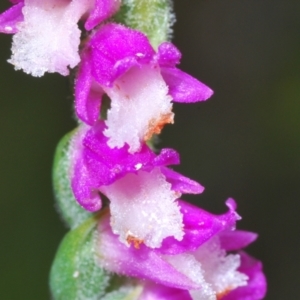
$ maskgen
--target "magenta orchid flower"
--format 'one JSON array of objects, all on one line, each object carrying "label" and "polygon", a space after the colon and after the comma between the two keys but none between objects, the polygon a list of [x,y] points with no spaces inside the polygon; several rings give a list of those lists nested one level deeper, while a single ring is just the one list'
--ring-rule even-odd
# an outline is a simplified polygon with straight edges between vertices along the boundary
[{"label": "magenta orchid flower", "polygon": [[85,25],[86,30],[90,30],[104,20],[111,16],[119,8],[120,0],[19,0],[15,0],[12,7],[0,15],[0,32],[13,34],[12,56],[9,62],[13,64],[16,69],[23,69],[25,73],[29,73],[35,76],[41,76],[46,72],[57,72],[63,75],[69,75],[69,67],[74,68],[80,61],[80,57],[78,51],[81,33],[77,24],[81,18],[87,18]]},{"label": "magenta orchid flower", "polygon": [[122,242],[127,244],[134,243],[137,247],[141,242],[152,248],[159,247],[166,237],[172,236],[177,240],[182,240],[183,234],[182,215],[176,201],[182,193],[201,193],[204,188],[199,184],[166,167],[167,165],[179,163],[179,156],[173,149],[163,149],[157,156],[150,148],[144,144],[139,152],[133,154],[129,153],[127,145],[119,149],[111,149],[107,144],[108,138],[103,135],[105,128],[103,121],[98,121],[92,128],[83,124],[71,142],[72,156],[74,163],[72,170],[72,187],[75,197],[81,206],[90,211],[96,211],[101,208],[102,203],[99,193],[100,192],[110,199],[111,221],[113,232],[119,235]]},{"label": "magenta orchid flower", "polygon": [[158,134],[166,123],[173,123],[172,101],[179,102],[194,102],[208,99],[212,94],[212,90],[191,76],[175,68],[180,61],[181,55],[178,49],[170,43],[166,42],[161,44],[156,53],[150,44],[148,39],[143,33],[115,24],[107,24],[98,30],[87,43],[82,53],[82,58],[75,86],[75,106],[78,117],[87,124],[92,125],[98,120],[103,95],[107,94],[111,100],[111,107],[108,111],[105,123],[107,127],[104,132],[108,139],[108,146],[121,148],[128,143],[130,153],[140,150],[143,142],[149,140],[153,134]]},{"label": "magenta orchid flower", "polygon": [[[106,215],[99,220],[97,243],[98,263],[107,270],[128,276],[136,277],[145,281],[144,289],[139,299],[146,300],[154,299],[209,300],[262,300],[266,292],[266,281],[262,269],[261,263],[242,252],[238,252],[241,248],[245,247],[256,239],[257,235],[251,232],[235,231],[235,223],[240,218],[235,211],[236,207],[234,200],[229,199],[226,203],[229,208],[228,212],[219,216],[213,215],[203,210],[181,201],[178,203],[183,214],[184,236],[182,242],[171,238],[158,249],[151,249],[145,245],[140,245],[139,250],[132,246],[128,247],[117,241],[117,236],[112,233],[109,223],[109,216]],[[235,253],[228,254],[228,250]]]}]

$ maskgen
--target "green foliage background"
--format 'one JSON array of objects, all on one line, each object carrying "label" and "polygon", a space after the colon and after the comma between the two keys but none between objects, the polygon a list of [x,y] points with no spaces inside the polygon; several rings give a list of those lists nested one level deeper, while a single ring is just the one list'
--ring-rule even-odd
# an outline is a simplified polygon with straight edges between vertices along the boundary
[{"label": "green foliage background", "polygon": [[[175,104],[176,115],[175,124],[164,129],[160,147],[173,147],[181,153],[182,165],[176,169],[202,183],[207,188],[202,196],[184,198],[216,213],[225,211],[224,200],[231,195],[238,201],[240,215],[244,216],[238,227],[259,232],[260,239],[249,248],[249,252],[263,260],[269,283],[269,292],[266,299],[278,300],[295,298],[300,292],[298,281],[300,276],[299,252],[300,134],[300,2],[296,0],[283,1],[279,0],[174,0],[177,17],[175,28],[174,42],[183,53],[181,68],[211,86],[215,91],[213,98],[205,103],[191,105]],[[62,136],[74,127],[72,100],[68,80],[56,74],[49,74],[42,78],[33,78],[20,72],[13,71],[13,67],[6,62],[10,55],[10,45],[11,37],[2,35],[0,39],[0,140],[0,298],[6,300],[29,299],[49,299],[48,276],[52,260],[59,243],[66,231],[55,210],[51,182],[52,159],[56,145]],[[0,3],[1,12],[9,6],[8,0]]]}]

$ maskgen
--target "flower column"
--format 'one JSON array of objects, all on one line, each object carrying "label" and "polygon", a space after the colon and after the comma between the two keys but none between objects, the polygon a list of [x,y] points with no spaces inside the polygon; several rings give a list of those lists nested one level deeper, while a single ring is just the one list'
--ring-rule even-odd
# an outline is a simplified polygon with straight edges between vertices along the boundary
[{"label": "flower column", "polygon": [[[15,67],[35,76],[40,76],[47,72],[57,72],[63,75],[69,75],[69,69],[77,66],[75,78],[75,110],[79,126],[60,141],[56,152],[53,174],[54,188],[59,210],[65,222],[70,229],[59,248],[51,270],[50,283],[53,299],[184,299],[207,299],[211,300],[246,299],[258,300],[264,297],[266,286],[261,263],[239,250],[255,240],[257,234],[235,230],[236,221],[240,219],[233,198],[226,201],[229,211],[221,216],[214,216],[179,199],[183,193],[200,194],[204,188],[198,183],[172,170],[169,166],[179,163],[179,154],[170,148],[154,151],[153,136],[160,133],[166,123],[174,123],[173,102],[189,103],[208,99],[213,94],[210,88],[177,68],[182,54],[169,40],[174,19],[171,2],[167,0],[99,0],[16,0],[11,8],[0,16],[0,32],[14,33],[11,62]],[[84,24],[83,42],[77,23],[80,19]]]}]

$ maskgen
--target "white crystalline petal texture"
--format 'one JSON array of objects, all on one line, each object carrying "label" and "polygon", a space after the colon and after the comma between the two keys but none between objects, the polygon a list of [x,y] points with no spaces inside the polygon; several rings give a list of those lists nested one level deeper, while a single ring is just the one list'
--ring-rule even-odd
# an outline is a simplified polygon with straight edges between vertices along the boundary
[{"label": "white crystalline petal texture", "polygon": [[111,201],[110,207],[111,213],[111,225],[114,233],[120,235],[119,240],[128,245],[132,241],[136,240],[145,243],[148,247],[155,248],[160,247],[163,239],[169,236],[174,236],[177,240],[181,240],[183,236],[182,214],[180,212],[179,207],[175,201],[178,196],[171,190],[171,186],[165,179],[158,168],[150,172],[140,171],[136,174],[129,174],[107,187],[101,188],[101,190]]},{"label": "white crystalline petal texture", "polygon": [[210,283],[206,281],[204,275],[204,271],[201,265],[192,254],[183,253],[185,254],[181,254],[172,256],[165,256],[165,259],[179,271],[184,274],[193,281],[199,285],[199,290],[190,291],[193,300],[216,300],[215,293]]},{"label": "white crystalline petal texture", "polygon": [[55,1],[27,0],[23,9],[24,18],[24,22],[19,24],[18,31],[13,37],[12,56],[9,62],[13,64],[16,69],[23,69],[24,72],[37,76],[41,76],[46,72],[57,72],[63,75],[69,75],[68,66],[72,68],[76,66],[80,60],[78,52],[78,48],[80,41],[80,31],[77,25],[78,20],[87,10],[89,5],[87,0],[62,1]]},{"label": "white crystalline petal texture", "polygon": [[222,294],[234,289],[240,286],[246,286],[248,278],[245,274],[243,274],[236,270],[240,267],[240,256],[237,254],[231,254],[227,255],[225,250],[221,249],[218,237],[215,237],[208,242],[203,245],[195,252],[195,256],[201,263],[205,272],[205,276],[206,280],[210,283],[217,294]]},{"label": "white crystalline petal texture", "polygon": [[138,151],[141,146],[141,142],[150,139],[153,133],[160,133],[157,131],[164,123],[173,123],[172,102],[172,98],[168,94],[168,88],[162,77],[158,66],[143,65],[142,67],[133,67],[121,77],[115,81],[113,88],[107,88],[106,91],[111,100],[111,108],[108,112],[106,124],[108,128],[104,133],[109,139],[108,144],[111,148],[117,147],[121,148],[126,142],[130,147],[129,151],[132,153]]},{"label": "white crystalline petal texture", "polygon": [[248,277],[236,270],[240,267],[240,257],[238,254],[232,255],[234,254],[227,255],[225,250],[221,249],[218,237],[215,237],[208,241],[197,250],[190,254],[183,254],[172,256],[165,256],[165,260],[172,264],[175,268],[184,274],[199,285],[200,289],[190,291],[190,294],[193,300],[217,300],[219,295],[224,295],[228,292],[240,286],[243,286],[247,284]]}]

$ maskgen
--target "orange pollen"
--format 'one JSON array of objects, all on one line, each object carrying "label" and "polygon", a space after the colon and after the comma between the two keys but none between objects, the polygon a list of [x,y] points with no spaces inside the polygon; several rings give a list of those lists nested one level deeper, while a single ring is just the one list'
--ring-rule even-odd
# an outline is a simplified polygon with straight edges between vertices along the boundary
[{"label": "orange pollen", "polygon": [[133,236],[129,236],[131,235],[127,236],[126,240],[130,246],[132,243],[133,245],[136,249],[139,249],[141,244],[143,243],[143,240],[141,240]]},{"label": "orange pollen", "polygon": [[161,115],[159,119],[151,119],[149,122],[148,126],[148,130],[144,137],[144,141],[148,141],[152,136],[154,134],[159,134],[163,128],[165,124],[171,123],[172,125],[174,122],[174,115],[171,111],[170,113],[164,114]]},{"label": "orange pollen", "polygon": [[216,295],[217,296],[217,300],[220,300],[224,297],[231,292],[232,289],[230,288],[229,288],[225,289],[225,290],[221,292]]},{"label": "orange pollen", "polygon": [[177,191],[175,191],[175,197],[178,198],[181,196],[181,193]]}]

